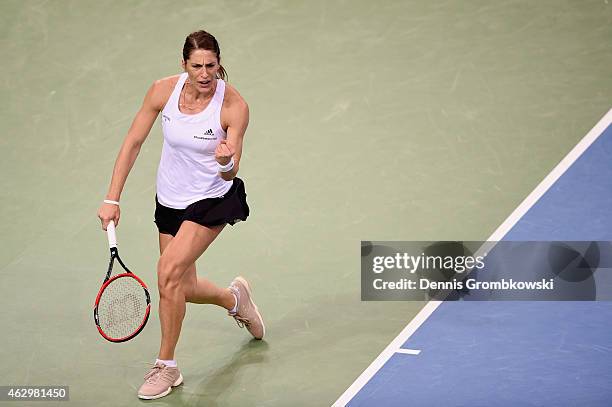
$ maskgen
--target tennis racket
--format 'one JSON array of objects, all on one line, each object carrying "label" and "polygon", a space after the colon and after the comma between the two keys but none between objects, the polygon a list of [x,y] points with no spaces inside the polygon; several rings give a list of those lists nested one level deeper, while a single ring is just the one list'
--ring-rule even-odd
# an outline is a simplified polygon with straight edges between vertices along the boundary
[{"label": "tennis racket", "polygon": [[[106,275],[95,301],[94,310],[94,320],[100,334],[107,340],[115,343],[128,341],[136,336],[142,331],[148,320],[150,312],[150,297],[147,287],[143,281],[129,270],[119,256],[117,245],[114,220],[107,227],[107,233],[110,250],[110,261]],[[116,259],[125,272],[110,277]]]}]

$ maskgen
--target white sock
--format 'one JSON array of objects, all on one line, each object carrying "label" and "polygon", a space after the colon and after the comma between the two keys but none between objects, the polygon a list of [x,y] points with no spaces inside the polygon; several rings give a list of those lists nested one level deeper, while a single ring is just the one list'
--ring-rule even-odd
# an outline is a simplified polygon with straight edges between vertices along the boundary
[{"label": "white sock", "polygon": [[176,360],[164,360],[156,359],[156,364],[159,363],[163,363],[165,366],[170,367],[177,367],[177,363]]},{"label": "white sock", "polygon": [[233,295],[235,300],[235,304],[233,308],[229,311],[231,314],[235,314],[237,312],[238,302],[237,296],[232,292],[232,296]]}]

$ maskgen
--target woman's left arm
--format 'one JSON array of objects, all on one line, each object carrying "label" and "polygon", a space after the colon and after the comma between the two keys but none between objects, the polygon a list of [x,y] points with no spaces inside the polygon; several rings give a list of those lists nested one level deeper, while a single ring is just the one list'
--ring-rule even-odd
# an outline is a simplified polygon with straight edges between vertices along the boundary
[{"label": "woman's left arm", "polygon": [[224,172],[219,171],[220,177],[227,181],[231,180],[238,174],[240,158],[242,153],[243,140],[249,121],[249,109],[247,104],[239,95],[235,95],[235,100],[226,108],[224,120],[227,124],[226,134],[227,134],[226,140],[222,140],[215,150],[215,157],[218,163],[223,166],[229,164],[232,159],[234,160],[234,166],[230,171]]}]

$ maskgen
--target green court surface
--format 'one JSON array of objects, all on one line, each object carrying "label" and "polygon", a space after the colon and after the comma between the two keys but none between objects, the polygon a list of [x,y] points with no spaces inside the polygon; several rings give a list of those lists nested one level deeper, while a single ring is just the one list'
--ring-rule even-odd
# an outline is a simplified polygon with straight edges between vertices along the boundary
[{"label": "green court surface", "polygon": [[122,218],[117,231],[122,257],[152,288],[154,313],[142,334],[126,344],[109,344],[100,337],[93,324],[92,305],[107,265],[109,249],[95,214],[107,188],[117,151],[147,88],[156,79],[178,73],[182,44],[187,33],[203,28],[217,36],[230,81],[250,104],[251,122],[246,136],[240,175],[245,181],[251,213],[248,221],[226,229],[197,263],[199,273],[224,286],[238,273],[250,279],[268,331],[264,342],[251,341],[220,308],[189,304],[176,356],[186,383],[151,406],[330,406],[421,308],[422,302],[360,302],[360,240],[484,240],[597,121],[610,109],[612,90],[612,5],[607,1],[296,1],[207,2],[129,1],[4,1],[0,2],[2,124],[1,155],[0,341],[0,385],[70,385],[70,401],[47,404],[83,406],[131,406],[141,404],[135,393],[157,352],[160,338],[156,291],[157,231],[153,221],[155,178],[162,138],[159,122],[155,125],[129,177],[122,198]]}]

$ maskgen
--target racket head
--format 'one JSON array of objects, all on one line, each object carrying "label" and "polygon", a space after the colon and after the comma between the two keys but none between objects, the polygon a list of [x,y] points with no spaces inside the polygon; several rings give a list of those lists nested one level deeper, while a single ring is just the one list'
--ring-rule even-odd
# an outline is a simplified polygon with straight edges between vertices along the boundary
[{"label": "racket head", "polygon": [[114,276],[106,281],[99,290],[94,306],[94,320],[100,335],[109,341],[116,343],[128,341],[136,336],[142,331],[148,320],[150,312],[150,297],[146,284],[138,277],[129,271]]}]

